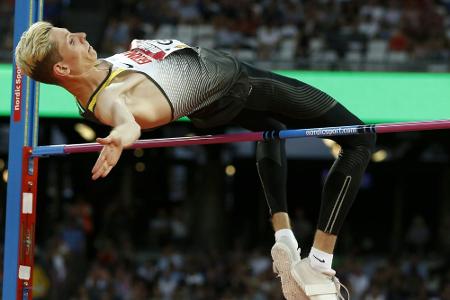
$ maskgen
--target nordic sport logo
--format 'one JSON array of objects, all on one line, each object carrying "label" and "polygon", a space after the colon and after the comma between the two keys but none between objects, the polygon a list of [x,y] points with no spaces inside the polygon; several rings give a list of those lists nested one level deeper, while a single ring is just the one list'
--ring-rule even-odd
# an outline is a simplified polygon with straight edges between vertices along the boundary
[{"label": "nordic sport logo", "polygon": [[19,122],[21,119],[22,98],[22,79],[23,81],[22,73],[20,68],[16,66],[15,76],[14,87],[14,99],[13,114],[13,118],[14,122]]},{"label": "nordic sport logo", "polygon": [[334,128],[314,129],[309,129],[305,131],[305,135],[308,136],[324,136],[345,135],[350,135],[358,133],[358,128],[352,127],[350,128]]}]

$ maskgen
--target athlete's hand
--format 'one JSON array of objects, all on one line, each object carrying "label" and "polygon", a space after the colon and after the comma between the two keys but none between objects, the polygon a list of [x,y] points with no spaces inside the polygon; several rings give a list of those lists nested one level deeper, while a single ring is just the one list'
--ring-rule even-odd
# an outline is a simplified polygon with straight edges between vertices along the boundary
[{"label": "athlete's hand", "polygon": [[103,138],[97,138],[96,141],[104,146],[92,170],[92,179],[95,180],[101,177],[105,177],[109,174],[111,170],[117,163],[121,155],[123,148],[122,139],[117,133],[111,132],[107,137]]}]

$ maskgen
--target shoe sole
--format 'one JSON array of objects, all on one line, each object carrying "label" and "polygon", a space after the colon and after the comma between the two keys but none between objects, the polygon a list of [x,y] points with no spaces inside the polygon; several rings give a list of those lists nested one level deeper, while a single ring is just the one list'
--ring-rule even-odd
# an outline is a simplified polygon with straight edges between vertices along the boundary
[{"label": "shoe sole", "polygon": [[307,300],[309,299],[304,292],[300,287],[292,276],[291,271],[292,266],[299,261],[293,259],[289,249],[286,245],[279,243],[275,243],[271,250],[271,254],[274,262],[274,268],[277,270],[274,270],[279,276],[281,280],[282,289],[284,297],[288,300]]},{"label": "shoe sole", "polygon": [[316,295],[307,296],[308,293],[304,290],[306,290],[305,285],[302,280],[294,270],[294,268],[291,268],[290,274],[299,287],[305,295],[306,299],[315,300],[336,300],[338,299],[337,295],[334,290],[334,287],[328,291],[323,291],[327,293],[325,294],[315,294],[318,292],[313,290],[315,289],[310,287],[309,292],[314,294]]}]

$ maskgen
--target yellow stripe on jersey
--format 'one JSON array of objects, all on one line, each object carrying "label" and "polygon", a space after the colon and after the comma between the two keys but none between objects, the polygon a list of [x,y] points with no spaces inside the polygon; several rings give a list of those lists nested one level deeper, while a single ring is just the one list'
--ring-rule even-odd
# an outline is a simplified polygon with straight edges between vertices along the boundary
[{"label": "yellow stripe on jersey", "polygon": [[99,93],[109,85],[114,78],[122,72],[126,70],[127,69],[119,68],[115,70],[114,70],[109,77],[102,85],[97,91],[97,92],[92,98],[88,105],[88,110],[92,112],[94,112],[94,109],[97,101],[97,97]]}]

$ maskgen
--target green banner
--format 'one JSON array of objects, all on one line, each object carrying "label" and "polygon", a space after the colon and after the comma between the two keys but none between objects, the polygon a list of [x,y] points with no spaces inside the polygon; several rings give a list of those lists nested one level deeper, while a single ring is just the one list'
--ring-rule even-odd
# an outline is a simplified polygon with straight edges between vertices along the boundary
[{"label": "green banner", "polygon": [[[444,119],[450,119],[450,74],[422,73],[370,72],[332,72],[300,71],[276,71],[278,73],[301,80],[327,92],[343,104],[367,123],[418,121]],[[72,96],[62,88],[56,86],[41,84],[40,111],[40,117],[57,117],[72,118],[79,117],[77,107]],[[11,65],[0,65],[0,116],[8,116],[10,111],[12,73]]]}]

